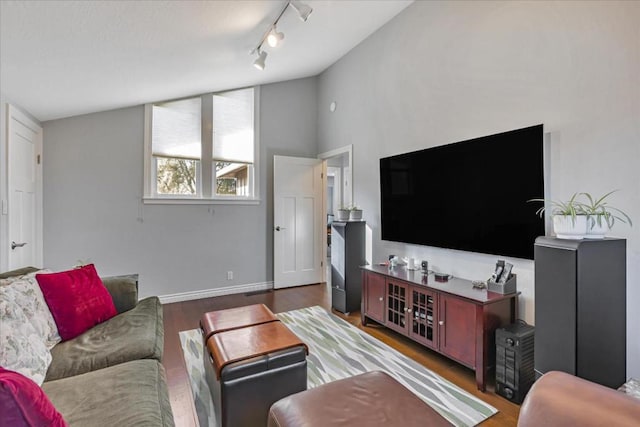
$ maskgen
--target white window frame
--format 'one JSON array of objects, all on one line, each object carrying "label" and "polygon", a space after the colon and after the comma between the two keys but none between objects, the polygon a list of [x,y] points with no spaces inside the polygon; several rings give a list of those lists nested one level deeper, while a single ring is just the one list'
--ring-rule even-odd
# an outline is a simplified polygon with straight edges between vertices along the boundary
[{"label": "white window frame", "polygon": [[[200,170],[198,186],[200,192],[198,196],[181,195],[162,195],[155,193],[156,165],[152,153],[153,103],[144,104],[144,163],[143,204],[206,204],[255,205],[260,203],[260,139],[260,86],[254,86],[254,157],[253,168],[249,169],[250,178],[253,182],[253,197],[225,195],[216,195],[213,187],[214,175],[212,134],[205,131],[212,128],[212,105],[214,92],[201,95],[202,117],[201,115],[202,142],[207,148],[200,162]],[[210,163],[211,167],[205,168],[205,162]],[[211,196],[202,196],[208,192]],[[216,92],[223,93],[231,90]],[[232,89],[238,90],[247,88]]]}]

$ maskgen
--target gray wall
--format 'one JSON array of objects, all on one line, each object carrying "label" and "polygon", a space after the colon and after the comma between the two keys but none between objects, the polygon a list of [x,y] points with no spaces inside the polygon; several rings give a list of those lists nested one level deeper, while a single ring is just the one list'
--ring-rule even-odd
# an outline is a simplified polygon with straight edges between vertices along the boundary
[{"label": "gray wall", "polygon": [[[260,147],[260,194],[262,199],[259,205],[143,205],[141,201],[143,184],[143,106],[115,110],[51,121],[44,123],[44,265],[54,270],[65,269],[81,261],[94,261],[101,275],[140,273],[140,295],[164,295],[213,289],[237,285],[262,284],[272,281],[272,163],[274,154],[315,157],[317,128],[316,79],[311,78],[263,86],[261,90]],[[227,270],[234,271],[234,280],[227,280]]]},{"label": "gray wall", "polygon": [[[364,216],[373,233],[373,260],[381,260],[391,253],[428,259],[435,269],[470,279],[486,279],[498,257],[381,241],[378,158],[541,123],[550,137],[549,197],[566,198],[578,190],[601,194],[615,188],[621,191],[611,200],[638,222],[632,229],[622,224],[615,227],[613,234],[628,239],[628,376],[640,376],[640,335],[636,332],[640,319],[640,170],[640,25],[640,2],[441,2],[416,2],[319,76],[318,151],[323,152],[349,144],[354,144],[354,201],[364,209]],[[520,292],[520,316],[533,323],[533,261],[509,260],[515,264]],[[329,113],[330,101],[337,101],[337,111]],[[518,162],[518,151],[514,150],[512,160]]]}]

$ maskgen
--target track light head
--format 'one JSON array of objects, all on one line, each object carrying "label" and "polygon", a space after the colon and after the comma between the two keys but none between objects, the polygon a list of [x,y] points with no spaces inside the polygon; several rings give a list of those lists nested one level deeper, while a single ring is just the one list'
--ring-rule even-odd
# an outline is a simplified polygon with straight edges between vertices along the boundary
[{"label": "track light head", "polygon": [[274,47],[276,47],[284,38],[284,33],[280,32],[277,32],[275,24],[269,33],[266,39],[269,46]]},{"label": "track light head", "polygon": [[264,70],[265,66],[266,56],[267,58],[267,52],[263,51],[257,49],[258,57],[254,62],[253,64],[257,69],[261,70]]},{"label": "track light head", "polygon": [[294,0],[285,2],[280,13],[276,19],[255,48],[250,51],[249,55],[258,54],[253,64],[258,70],[264,70],[267,54],[268,53],[262,50],[265,42],[271,47],[276,47],[284,38],[284,33],[277,31],[276,27],[280,19],[289,7],[292,6],[297,12],[300,18],[304,22],[306,22],[313,9],[309,6],[299,1],[292,1]]},{"label": "track light head", "polygon": [[291,6],[298,12],[300,19],[304,22],[306,22],[310,14],[312,13],[313,9],[309,6],[299,1],[292,0],[294,1],[290,1]]}]

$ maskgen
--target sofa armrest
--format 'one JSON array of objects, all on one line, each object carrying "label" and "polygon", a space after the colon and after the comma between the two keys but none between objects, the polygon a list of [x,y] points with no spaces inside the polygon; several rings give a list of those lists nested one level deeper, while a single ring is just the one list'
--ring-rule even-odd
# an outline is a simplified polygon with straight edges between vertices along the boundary
[{"label": "sofa armrest", "polygon": [[133,275],[114,276],[102,278],[103,283],[111,295],[116,309],[118,313],[122,313],[126,311],[130,310],[136,306],[138,302],[138,274],[131,274]]},{"label": "sofa armrest", "polygon": [[561,372],[553,371],[546,374],[536,381],[526,397],[520,410],[517,427],[554,427],[577,426],[585,427],[608,426],[626,427],[637,426],[640,419],[640,401],[623,393],[583,379]]}]

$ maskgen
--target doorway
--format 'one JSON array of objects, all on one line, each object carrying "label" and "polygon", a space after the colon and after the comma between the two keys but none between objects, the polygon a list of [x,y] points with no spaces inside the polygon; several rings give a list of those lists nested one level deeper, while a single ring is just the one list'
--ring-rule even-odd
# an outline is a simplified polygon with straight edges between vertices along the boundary
[{"label": "doorway", "polygon": [[40,125],[14,106],[7,104],[7,152],[6,157],[7,185],[6,189],[7,199],[2,201],[2,215],[6,215],[7,239],[2,241],[3,247],[2,253],[8,255],[0,263],[6,262],[8,271],[26,266],[43,266],[43,189],[42,166],[42,147],[43,131]]},{"label": "doorway", "polygon": [[322,282],[324,278],[323,257],[324,218],[322,213],[324,186],[323,174],[324,162],[320,159],[283,156],[275,155],[274,160],[274,228],[273,233],[274,251],[274,289]]},{"label": "doorway", "polygon": [[353,200],[353,187],[352,183],[353,171],[353,146],[349,145],[344,147],[319,154],[317,158],[325,160],[326,166],[326,176],[323,199],[323,218],[326,218],[326,232],[324,238],[323,246],[326,251],[326,267],[323,272],[325,282],[329,284],[331,275],[330,273],[331,263],[330,257],[331,249],[331,225],[337,214],[338,209],[351,207]]}]

